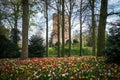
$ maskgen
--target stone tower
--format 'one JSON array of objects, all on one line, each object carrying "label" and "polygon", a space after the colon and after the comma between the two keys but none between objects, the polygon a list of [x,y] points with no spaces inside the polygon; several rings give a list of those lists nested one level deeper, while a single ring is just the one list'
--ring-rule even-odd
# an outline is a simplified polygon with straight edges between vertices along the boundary
[{"label": "stone tower", "polygon": [[[58,14],[53,14],[53,29],[51,38],[52,44],[56,44],[58,41],[58,25],[57,27],[58,21],[57,23],[58,19],[57,21],[58,17]],[[68,39],[69,41],[69,16],[67,15],[64,16],[65,20],[65,26],[64,27],[65,29],[64,32],[65,30],[64,34],[65,44]],[[60,25],[59,24],[60,28],[60,43],[62,43],[62,28],[61,24],[62,26],[62,21],[61,20],[63,19],[59,19],[60,23],[59,21]],[[62,14],[60,17],[62,18]]]}]

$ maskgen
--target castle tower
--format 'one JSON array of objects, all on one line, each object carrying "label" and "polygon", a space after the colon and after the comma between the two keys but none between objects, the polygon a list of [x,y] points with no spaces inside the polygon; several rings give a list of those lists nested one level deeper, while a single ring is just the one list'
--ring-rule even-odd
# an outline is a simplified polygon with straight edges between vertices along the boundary
[{"label": "castle tower", "polygon": [[[55,44],[58,42],[58,18],[58,14],[53,14],[53,29],[52,36],[51,40],[52,38],[52,43]],[[68,39],[69,41],[69,16],[65,15],[64,18],[65,16],[65,24],[64,29],[65,27],[64,32],[64,34],[65,44]],[[61,16],[60,15],[61,19],[59,19],[60,23],[59,21],[60,31],[60,43],[62,43],[62,25],[61,27],[62,23],[62,15]]]}]

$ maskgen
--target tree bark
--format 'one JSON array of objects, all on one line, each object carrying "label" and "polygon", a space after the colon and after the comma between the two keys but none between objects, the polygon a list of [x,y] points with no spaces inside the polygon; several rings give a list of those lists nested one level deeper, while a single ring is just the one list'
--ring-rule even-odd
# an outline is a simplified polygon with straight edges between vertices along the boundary
[{"label": "tree bark", "polygon": [[15,14],[14,16],[15,16],[14,22],[15,20],[14,27],[14,43],[17,44],[18,42],[18,29],[17,28],[18,24],[17,26],[18,22],[18,17],[19,9],[19,5],[17,4],[15,8],[15,12],[14,10]]},{"label": "tree bark", "polygon": [[93,0],[91,1],[91,5],[92,17],[92,52],[95,57],[96,50],[95,52],[96,49],[96,45],[95,36],[95,18],[94,9],[95,5],[94,7],[95,0]]},{"label": "tree bark", "polygon": [[22,0],[22,6],[23,10],[22,19],[22,50],[21,57],[20,57],[23,61],[23,59],[27,59],[28,57],[28,34],[29,20],[29,4],[28,0]]},{"label": "tree bark", "polygon": [[103,56],[102,51],[104,48],[105,50],[105,34],[106,24],[107,14],[107,10],[108,0],[101,0],[101,3],[100,16],[98,29],[98,33],[97,44],[97,56]]},{"label": "tree bark", "polygon": [[58,52],[57,56],[60,57],[60,22],[61,18],[60,9],[60,2],[62,1],[58,0],[57,9],[57,14],[58,12],[57,16],[58,14],[57,19],[58,32]]},{"label": "tree bark", "polygon": [[62,57],[64,57],[64,0],[62,0]]},{"label": "tree bark", "polygon": [[71,20],[72,8],[72,0],[70,0],[70,5],[69,18],[69,52],[68,56],[71,56]]},{"label": "tree bark", "polygon": [[57,19],[58,23],[57,21],[58,31],[58,44],[57,42],[58,46],[58,55],[56,56],[60,57],[60,15],[58,10],[58,18]]},{"label": "tree bark", "polygon": [[78,55],[82,56],[82,4],[83,0],[81,0],[80,5],[80,54]]},{"label": "tree bark", "polygon": [[48,1],[46,0],[45,3],[46,3],[46,7],[45,12],[46,12],[45,16],[46,20],[46,57],[48,57],[48,45],[49,47],[48,40]]}]

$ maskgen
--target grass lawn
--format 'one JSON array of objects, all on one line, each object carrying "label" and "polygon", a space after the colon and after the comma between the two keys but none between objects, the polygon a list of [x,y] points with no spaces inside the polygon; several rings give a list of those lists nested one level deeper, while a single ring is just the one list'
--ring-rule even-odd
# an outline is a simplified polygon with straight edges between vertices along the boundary
[{"label": "grass lawn", "polygon": [[115,64],[108,64],[104,63],[104,61],[105,59],[101,57],[102,58],[98,58],[91,56],[86,56],[82,57],[71,57],[51,58],[33,58],[25,60],[13,59],[0,59],[0,80],[120,80],[120,66],[119,66]]},{"label": "grass lawn", "polygon": [[[74,44],[76,45],[72,45],[71,48],[71,56],[79,56],[80,54],[79,55],[80,51],[79,44]],[[92,47],[82,47],[82,56],[92,56],[93,55],[92,52]],[[57,47],[49,47],[49,57],[54,57],[52,56],[56,57],[58,52],[56,51],[58,50]],[[69,52],[69,46],[67,45],[65,45],[65,51],[64,55],[67,56],[68,56]],[[60,47],[60,52],[61,54],[62,50]]]}]

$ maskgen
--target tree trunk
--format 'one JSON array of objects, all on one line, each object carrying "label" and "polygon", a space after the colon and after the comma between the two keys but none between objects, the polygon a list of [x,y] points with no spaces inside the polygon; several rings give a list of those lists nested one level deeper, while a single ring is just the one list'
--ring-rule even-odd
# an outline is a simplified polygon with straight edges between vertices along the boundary
[{"label": "tree trunk", "polygon": [[105,50],[105,34],[106,24],[107,14],[107,10],[108,0],[101,0],[101,3],[100,16],[98,29],[98,33],[97,44],[97,56],[103,56],[102,51],[104,48]]},{"label": "tree trunk", "polygon": [[58,14],[57,19],[57,25],[58,29],[57,27],[58,31],[58,49],[57,56],[60,57],[60,22],[61,18],[60,9],[60,2],[62,1],[58,0],[57,9],[57,14],[58,12],[57,16]]},{"label": "tree trunk", "polygon": [[58,23],[57,21],[58,31],[58,44],[57,42],[58,46],[58,55],[56,56],[60,57],[60,15],[58,10],[58,18],[57,19]]},{"label": "tree trunk", "polygon": [[82,4],[83,0],[81,0],[80,7],[80,54],[78,55],[82,56]]},{"label": "tree trunk", "polygon": [[62,0],[62,57],[64,57],[64,0]]},{"label": "tree trunk", "polygon": [[22,6],[23,10],[22,19],[22,48],[21,59],[27,59],[28,57],[28,34],[29,20],[29,4],[28,0],[22,0]]},{"label": "tree trunk", "polygon": [[70,0],[70,5],[69,18],[69,52],[68,56],[71,56],[71,17],[72,11],[71,13],[72,7],[72,1]]},{"label": "tree trunk", "polygon": [[[19,13],[19,5],[16,5],[16,7],[15,7],[16,9],[15,9],[15,15],[14,16],[15,16],[15,18],[14,21],[16,22],[14,23],[14,28],[13,31],[14,31],[14,38],[13,38],[14,40],[13,40],[16,45],[18,43],[18,29],[17,29],[17,23],[18,23],[18,13]],[[17,7],[17,8],[16,7]]]},{"label": "tree trunk", "polygon": [[46,3],[46,10],[45,8],[46,15],[45,13],[46,21],[46,57],[48,57],[48,44],[49,46],[48,41],[48,1],[47,0],[45,1]]},{"label": "tree trunk", "polygon": [[92,52],[95,57],[96,44],[95,37],[95,20],[94,9],[95,5],[94,7],[95,0],[93,0],[91,1],[91,5],[92,17]]}]

